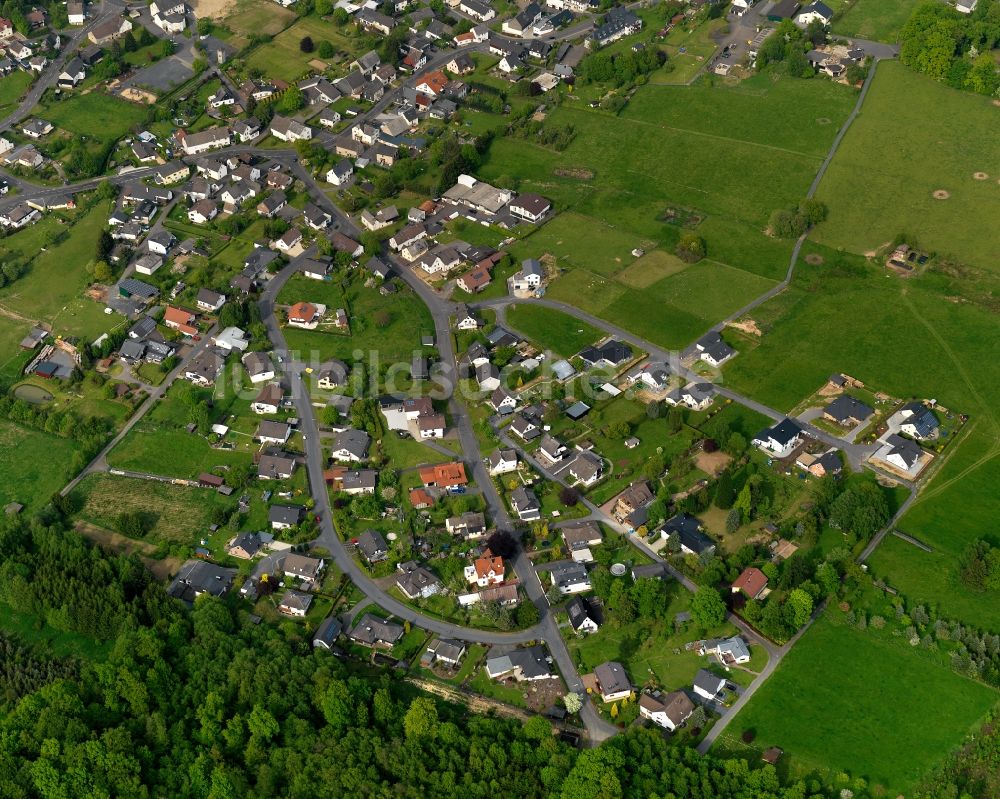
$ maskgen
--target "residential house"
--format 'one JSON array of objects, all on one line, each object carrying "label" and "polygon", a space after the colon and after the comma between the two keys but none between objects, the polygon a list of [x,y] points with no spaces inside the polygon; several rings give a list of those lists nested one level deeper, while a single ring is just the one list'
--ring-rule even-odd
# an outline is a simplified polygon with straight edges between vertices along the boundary
[{"label": "residential house", "polygon": [[353,642],[371,648],[390,648],[398,642],[404,635],[404,630],[403,626],[383,620],[370,613],[365,613],[356,623],[348,634]]},{"label": "residential house", "polygon": [[486,267],[476,266],[471,270],[460,276],[456,281],[457,286],[467,293],[471,294],[478,293],[491,283],[490,269]]},{"label": "residential house", "polygon": [[553,566],[550,572],[551,584],[562,594],[566,595],[590,591],[592,586],[585,564],[576,562],[560,563]]},{"label": "residential house", "polygon": [[450,489],[455,487],[464,486],[468,484],[464,463],[460,462],[452,462],[420,468],[418,474],[424,487]]},{"label": "residential house", "polygon": [[786,417],[780,422],[759,432],[752,441],[753,445],[765,452],[779,458],[787,457],[802,441],[803,429],[799,423]]},{"label": "residential house", "polygon": [[388,559],[388,546],[383,536],[376,530],[369,529],[362,533],[357,540],[357,549],[365,560],[371,565]]},{"label": "residential house", "polygon": [[819,22],[824,26],[828,26],[831,22],[833,18],[833,11],[825,4],[817,1],[809,4],[801,9],[795,19],[797,25],[804,28],[814,22]]},{"label": "residential house", "polygon": [[525,442],[529,442],[542,435],[542,431],[535,421],[522,414],[515,414],[508,429],[512,433]]},{"label": "residential house", "polygon": [[684,691],[674,691],[664,695],[660,692],[651,693],[643,692],[639,700],[639,708],[640,716],[649,720],[661,727],[673,731],[682,726],[693,713],[695,708],[694,704]]},{"label": "residential house", "polygon": [[587,451],[580,451],[572,461],[567,471],[571,479],[587,488],[593,485],[603,476],[603,459],[594,453]]},{"label": "residential house", "polygon": [[201,560],[188,560],[183,564],[167,590],[169,596],[192,604],[196,598],[205,594],[220,598],[230,590],[238,571],[232,568],[226,568]]},{"label": "residential house", "polygon": [[253,436],[254,440],[263,444],[273,444],[282,445],[286,443],[290,437],[293,429],[289,423],[269,420],[264,420],[259,423],[258,427]]},{"label": "residential house", "polygon": [[187,336],[193,336],[197,334],[198,330],[195,326],[195,315],[188,311],[171,306],[167,306],[164,313],[163,321],[166,326],[171,329],[177,330]]},{"label": "residential house", "polygon": [[222,307],[226,299],[225,295],[202,287],[198,292],[196,299],[197,306],[202,310],[206,312],[216,312]]},{"label": "residential house", "polygon": [[905,405],[895,416],[903,421],[900,425],[900,432],[919,440],[926,440],[936,438],[940,424],[935,413],[921,402],[915,401]]},{"label": "residential house", "polygon": [[842,426],[848,426],[853,427],[864,422],[874,414],[874,409],[862,402],[847,394],[842,394],[825,407],[823,413],[824,418]]},{"label": "residential house", "polygon": [[182,129],[175,135],[185,154],[191,156],[214,149],[231,145],[231,132],[227,126],[209,128],[201,132],[189,134]]},{"label": "residential house", "polygon": [[74,56],[64,67],[58,76],[58,85],[63,88],[74,88],[82,82],[86,77],[86,68],[82,61],[78,58]]},{"label": "residential house", "polygon": [[457,640],[437,638],[430,643],[421,659],[421,665],[428,667],[437,663],[443,663],[449,666],[457,667],[466,653],[466,644]]},{"label": "residential house", "polygon": [[510,501],[514,511],[522,521],[535,521],[541,518],[541,506],[538,500],[532,492],[522,485],[517,487],[510,495]]},{"label": "residential house", "polygon": [[342,630],[341,622],[334,616],[329,616],[320,625],[314,635],[312,640],[314,648],[320,648],[328,650],[332,649],[336,640],[339,636]]},{"label": "residential house", "polygon": [[616,367],[632,359],[633,351],[631,347],[623,342],[612,338],[597,346],[588,346],[578,354],[580,358],[587,367],[599,366],[604,367]]},{"label": "residential house", "polygon": [[731,590],[733,594],[743,593],[750,599],[758,599],[763,597],[767,588],[768,580],[767,576],[759,569],[755,567],[746,567],[731,585]]},{"label": "residential house", "polygon": [[700,555],[715,551],[715,542],[702,532],[702,524],[698,519],[686,513],[681,513],[674,516],[665,522],[660,531],[661,538],[668,539],[672,534],[676,534],[679,540],[681,551],[688,554]]},{"label": "residential house", "polygon": [[566,604],[565,609],[568,615],[570,625],[576,633],[581,635],[596,632],[599,628],[599,624],[588,602],[580,596],[575,596]]},{"label": "residential house", "polygon": [[490,550],[486,549],[471,565],[465,567],[464,574],[467,582],[482,588],[503,583],[505,575],[505,565],[502,557],[494,556]]},{"label": "residential house", "polygon": [[218,214],[218,207],[217,203],[210,199],[205,198],[195,202],[188,211],[188,220],[195,224],[204,224],[214,219]]},{"label": "residential house", "polygon": [[708,700],[715,700],[723,690],[727,680],[704,669],[699,669],[693,682],[693,690],[696,695]]},{"label": "residential house", "polygon": [[608,661],[597,666],[593,672],[598,692],[605,703],[614,702],[627,698],[632,694],[633,687],[627,674],[621,663],[614,661]]},{"label": "residential house", "polygon": [[312,594],[302,592],[290,589],[287,589],[283,594],[277,606],[278,611],[286,615],[300,618],[305,616],[308,611],[313,599]]},{"label": "residential house", "polygon": [[325,306],[312,304],[312,303],[301,301],[289,307],[287,313],[287,321],[290,326],[311,330],[316,329],[325,312]]},{"label": "residential house", "polygon": [[256,413],[262,415],[272,415],[277,413],[281,407],[284,394],[283,390],[278,383],[268,383],[261,390],[255,399],[251,404],[251,410]]},{"label": "residential house", "polygon": [[487,461],[490,475],[495,476],[512,472],[517,470],[518,466],[518,458],[516,450],[510,449],[497,449],[488,456]]},{"label": "residential house", "polygon": [[102,45],[106,44],[125,35],[127,32],[131,31],[133,26],[131,22],[123,17],[115,16],[111,16],[106,20],[95,25],[88,33],[88,38],[92,43]]},{"label": "residential house", "polygon": [[263,545],[259,534],[252,532],[242,532],[230,540],[226,547],[227,554],[240,559],[249,560],[256,556],[260,551]]},{"label": "residential house", "polygon": [[489,404],[495,412],[502,416],[510,414],[516,409],[518,403],[517,396],[504,387],[500,386],[494,390],[489,399]]},{"label": "residential house", "polygon": [[717,368],[732,358],[736,356],[737,352],[725,342],[717,331],[711,331],[698,340],[690,351],[690,354],[711,366]]},{"label": "residential house", "polygon": [[550,211],[552,207],[551,202],[545,198],[533,193],[526,193],[520,195],[510,203],[509,210],[515,217],[534,223],[541,221]]},{"label": "residential house", "polygon": [[243,143],[251,141],[259,136],[262,130],[260,121],[255,117],[248,118],[235,122],[232,129],[233,134]]},{"label": "residential house", "polygon": [[448,532],[454,535],[460,535],[466,539],[473,540],[480,538],[485,534],[487,528],[484,513],[470,511],[446,519],[445,525]]},{"label": "residential house", "polygon": [[276,115],[272,120],[270,127],[271,135],[282,141],[290,142],[311,140],[313,134],[312,129],[308,126],[301,123],[296,120]]},{"label": "residential house", "polygon": [[281,530],[288,529],[297,525],[301,521],[304,510],[303,506],[293,505],[272,505],[268,510],[268,518],[270,525],[273,530]]},{"label": "residential house", "polygon": [[419,565],[414,561],[409,561],[404,563],[400,563],[397,568],[398,572],[396,580],[396,585],[408,600],[425,599],[440,592],[442,588],[440,581],[430,570],[423,566]]},{"label": "residential house", "polygon": [[504,654],[494,654],[492,649],[485,662],[486,675],[491,679],[497,679],[510,677],[519,682],[546,679],[553,676],[550,666],[551,659],[547,656],[543,645],[536,645],[524,648],[519,648]]},{"label": "residential house", "polygon": [[257,478],[263,480],[286,480],[291,479],[298,463],[294,457],[281,453],[279,454],[263,454],[258,463]]},{"label": "residential house", "polygon": [[336,433],[331,456],[334,460],[349,461],[362,461],[367,459],[371,439],[367,432],[350,428]]},{"label": "residential house", "polygon": [[747,643],[739,635],[724,639],[710,639],[702,642],[700,654],[706,654],[715,655],[724,666],[744,664],[750,661],[751,657]]},{"label": "residential house", "polygon": [[344,158],[332,167],[326,174],[326,181],[336,186],[343,186],[350,182],[353,176],[354,166],[350,160]]},{"label": "residential house", "polygon": [[559,529],[573,560],[582,563],[593,562],[591,547],[600,545],[604,540],[598,523],[591,521],[582,521],[568,524]]},{"label": "residential house", "polygon": [[344,362],[337,359],[333,359],[321,365],[317,374],[317,385],[320,389],[327,390],[331,390],[339,386],[346,384],[349,373],[349,368]]},{"label": "residential house", "polygon": [[296,553],[292,553],[285,556],[282,562],[281,568],[285,577],[316,583],[326,565],[322,558],[313,558]]},{"label": "residential house", "polygon": [[634,34],[642,29],[643,20],[630,9],[624,6],[617,6],[610,9],[605,16],[601,25],[595,28],[587,42],[587,47],[603,47],[628,35]]},{"label": "residential house", "polygon": [[919,444],[911,440],[895,434],[891,434],[886,437],[882,448],[876,453],[876,457],[880,458],[893,467],[908,473],[914,470],[920,463],[924,453]]}]

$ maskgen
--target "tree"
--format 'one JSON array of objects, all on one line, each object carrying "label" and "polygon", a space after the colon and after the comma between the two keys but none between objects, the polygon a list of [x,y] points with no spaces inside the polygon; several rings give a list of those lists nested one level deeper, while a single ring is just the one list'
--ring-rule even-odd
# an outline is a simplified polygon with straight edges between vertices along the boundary
[{"label": "tree", "polygon": [[278,103],[278,109],[283,113],[287,115],[293,114],[305,105],[305,97],[302,91],[293,85],[288,87],[283,93]]},{"label": "tree", "polygon": [[317,16],[328,16],[333,10],[333,4],[332,0],[314,0],[314,10]]},{"label": "tree", "polygon": [[333,57],[335,53],[334,47],[330,41],[326,40],[322,40],[319,44],[317,49],[317,53],[321,58],[328,59]]},{"label": "tree", "polygon": [[568,507],[573,507],[580,501],[580,494],[578,490],[571,486],[563,486],[560,490],[559,495],[559,499],[562,504]]},{"label": "tree", "polygon": [[349,20],[349,16],[345,9],[341,7],[336,7],[332,15],[332,21],[338,26],[344,26]]},{"label": "tree", "polygon": [[309,36],[305,36],[300,40],[299,44],[299,48],[301,52],[306,53],[312,53],[315,48],[312,38]]},{"label": "tree", "polygon": [[616,422],[608,426],[608,435],[613,438],[620,439],[627,438],[631,432],[631,425],[625,420]]},{"label": "tree", "polygon": [[704,585],[699,587],[692,600],[690,612],[693,620],[697,626],[703,629],[710,629],[721,625],[726,616],[726,607],[717,590],[709,586]]},{"label": "tree", "polygon": [[736,532],[742,524],[742,514],[739,508],[730,508],[730,510],[726,517],[725,524],[726,532],[731,534]]},{"label": "tree", "polygon": [[717,507],[721,509],[727,509],[732,508],[735,498],[735,490],[733,485],[731,473],[727,470],[720,475],[715,487],[714,500]]},{"label": "tree", "polygon": [[563,703],[568,713],[573,714],[577,713],[582,709],[583,703],[581,697],[576,693],[569,693],[563,696]]},{"label": "tree", "polygon": [[813,607],[813,599],[806,591],[801,588],[796,588],[789,592],[786,603],[791,609],[790,620],[792,624],[796,629],[800,628],[807,623],[812,613]]},{"label": "tree", "polygon": [[404,730],[407,739],[426,739],[435,737],[439,722],[437,708],[433,700],[427,697],[418,697],[412,701],[408,710],[404,717]]},{"label": "tree", "polygon": [[513,535],[508,530],[497,530],[486,540],[486,545],[494,555],[509,559],[513,558],[517,553],[518,545]]},{"label": "tree", "polygon": [[388,327],[393,319],[387,310],[381,309],[374,313],[372,318],[376,327],[383,329]]},{"label": "tree", "polygon": [[199,17],[197,20],[197,31],[199,35],[204,36],[210,35],[213,31],[214,25],[213,21],[207,17]]},{"label": "tree", "polygon": [[692,233],[684,233],[681,236],[675,250],[676,255],[683,261],[687,263],[694,263],[706,257],[707,251],[706,245],[704,239],[697,235]]}]

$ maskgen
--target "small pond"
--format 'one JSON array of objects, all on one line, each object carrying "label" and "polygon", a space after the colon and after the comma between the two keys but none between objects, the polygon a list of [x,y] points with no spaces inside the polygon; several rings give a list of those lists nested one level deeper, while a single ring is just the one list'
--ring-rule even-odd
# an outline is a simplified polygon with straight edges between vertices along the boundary
[{"label": "small pond", "polygon": [[13,392],[15,398],[23,400],[31,404],[40,405],[46,404],[54,399],[53,395],[43,388],[39,386],[29,383],[25,383],[16,387]]}]

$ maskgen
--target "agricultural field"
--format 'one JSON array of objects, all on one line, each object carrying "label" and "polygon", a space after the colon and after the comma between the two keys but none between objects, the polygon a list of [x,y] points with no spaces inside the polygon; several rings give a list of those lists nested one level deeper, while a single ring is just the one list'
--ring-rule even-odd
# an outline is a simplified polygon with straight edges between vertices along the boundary
[{"label": "agricultural field", "polygon": [[[792,243],[771,239],[762,233],[768,217],[775,208],[792,207],[804,196],[837,131],[857,98],[853,90],[827,82],[790,80],[762,74],[734,86],[701,83],[691,86],[643,85],[618,118],[567,99],[546,117],[546,125],[572,125],[576,136],[563,153],[514,139],[494,139],[480,175],[487,180],[520,180],[521,190],[535,190],[553,199],[563,212],[510,248],[516,258],[553,255],[562,274],[549,288],[550,297],[566,300],[611,321],[627,320],[631,330],[666,347],[681,347],[785,277]],[[671,254],[685,229],[705,239],[708,260],[688,267]],[[637,260],[631,251],[637,248],[647,253]]]},{"label": "agricultural field", "polygon": [[795,775],[819,770],[832,776],[842,771],[865,778],[871,786],[883,785],[882,795],[907,794],[921,775],[961,742],[1000,696],[994,689],[960,676],[941,663],[884,632],[862,631],[847,626],[839,610],[830,610],[815,623],[783,660],[771,678],[763,685],[716,744],[715,751],[756,759],[739,737],[745,729],[755,732],[754,751],[777,745],[786,750],[782,763]]},{"label": "agricultural field", "polygon": [[864,106],[864,112],[853,124],[818,189],[816,197],[829,205],[829,218],[816,229],[815,240],[832,247],[863,254],[889,243],[899,234],[910,234],[922,248],[948,255],[968,265],[995,270],[997,266],[995,240],[985,233],[1000,215],[1000,153],[994,144],[999,112],[989,98],[951,89],[895,62],[881,63]]},{"label": "agricultural field", "polygon": [[837,35],[862,38],[893,43],[897,42],[900,32],[920,0],[896,0],[889,2],[882,0],[846,0],[832,24],[832,32]]},{"label": "agricultural field", "polygon": [[28,511],[37,511],[68,481],[77,451],[74,441],[51,434],[19,426],[4,420],[0,420],[0,507],[15,501],[23,504]]},{"label": "agricultural field", "polygon": [[209,489],[179,486],[104,474],[94,474],[85,478],[74,491],[83,506],[77,515],[83,520],[110,530],[116,529],[116,520],[119,514],[129,512],[140,512],[150,523],[147,540],[172,544],[196,546],[198,537],[207,534],[213,510],[218,507],[233,507],[233,498],[226,498]]},{"label": "agricultural field", "polygon": [[966,586],[959,577],[958,560],[966,548],[977,539],[990,536],[995,528],[995,520],[1000,512],[1000,499],[995,488],[1000,480],[1000,450],[995,433],[989,433],[981,422],[911,507],[897,527],[933,547],[933,552],[926,552],[894,536],[888,536],[868,561],[874,573],[915,602],[928,602],[937,607],[942,616],[960,619],[975,626],[995,631],[1000,629],[1000,604],[989,594],[977,593]]},{"label": "agricultural field", "polygon": [[524,303],[509,306],[506,315],[507,320],[512,328],[525,335],[544,350],[549,350],[564,358],[572,357],[585,347],[594,343],[602,337],[603,332],[576,318],[556,310],[542,306]]}]

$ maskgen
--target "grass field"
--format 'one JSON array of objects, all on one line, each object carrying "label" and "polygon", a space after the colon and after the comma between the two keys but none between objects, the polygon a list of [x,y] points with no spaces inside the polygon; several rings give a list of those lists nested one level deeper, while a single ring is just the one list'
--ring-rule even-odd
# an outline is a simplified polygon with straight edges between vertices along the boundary
[{"label": "grass field", "polygon": [[104,474],[96,474],[86,477],[74,491],[83,502],[79,517],[94,524],[114,530],[116,517],[123,512],[140,512],[156,520],[148,534],[146,539],[195,546],[198,537],[207,535],[213,508],[221,506],[232,506],[234,502],[209,489],[192,488]]},{"label": "grass field", "polygon": [[56,333],[83,337],[92,340],[121,322],[121,318],[103,314],[103,306],[84,298],[82,292],[90,280],[85,267],[93,258],[98,238],[105,225],[111,204],[102,202],[74,220],[67,239],[57,245],[45,247],[46,235],[62,228],[55,215],[50,215],[36,224],[5,239],[4,247],[29,257],[36,252],[29,273],[0,291],[0,305],[25,317],[49,322]]},{"label": "grass field", "polygon": [[14,500],[24,505],[29,510],[37,510],[47,502],[53,493],[61,489],[68,479],[71,462],[76,451],[73,441],[50,434],[25,428],[0,419],[0,507]]},{"label": "grass field", "polygon": [[743,270],[710,261],[703,261],[679,272],[661,279],[642,289],[632,289],[613,279],[608,279],[584,270],[573,270],[553,283],[547,294],[550,298],[569,302],[584,310],[621,325],[636,334],[663,347],[680,348],[690,343],[713,325],[774,285],[773,281]]},{"label": "grass field", "polygon": [[586,346],[595,343],[602,335],[601,331],[565,313],[536,305],[520,304],[507,307],[507,318],[511,326],[531,339],[540,346],[565,358],[573,356]]},{"label": "grass field", "polygon": [[16,71],[0,80],[0,113],[5,115],[14,109],[22,95],[26,92],[32,81],[32,73],[21,71]]},{"label": "grass field", "polygon": [[994,689],[960,676],[884,633],[881,638],[874,630],[864,632],[842,625],[839,610],[837,618],[822,616],[790,652],[717,743],[716,750],[731,750],[744,757],[747,749],[737,740],[743,729],[756,731],[755,748],[779,746],[785,750],[783,761],[795,774],[819,769],[865,777],[872,786],[880,783],[891,797],[910,789],[917,779],[961,741],[1000,696]]},{"label": "grass field", "polygon": [[971,542],[979,538],[995,536],[995,520],[1000,513],[1000,497],[995,488],[1000,480],[1000,453],[994,436],[985,433],[985,425],[980,423],[968,439],[956,452],[903,518],[898,526],[933,547],[934,551],[929,553],[893,536],[887,537],[869,561],[873,571],[914,601],[928,601],[938,606],[942,615],[963,620],[994,631],[1000,630],[1000,604],[987,594],[975,593],[962,583],[958,574],[957,559]]},{"label": "grass field", "polygon": [[364,51],[359,39],[347,36],[334,24],[315,17],[302,18],[274,37],[273,41],[259,47],[247,59],[248,67],[259,69],[269,77],[292,82],[310,70],[309,61],[317,59],[316,53],[303,53],[298,46],[302,38],[309,35],[317,44],[324,40],[330,41],[339,54],[339,58],[349,60]]},{"label": "grass field", "polygon": [[834,34],[893,43],[897,41],[901,30],[920,0],[894,0],[890,2],[883,0],[853,0],[853,4],[845,4],[841,16],[832,23],[832,30]]},{"label": "grass field", "polygon": [[39,107],[35,112],[57,127],[67,131],[77,136],[104,141],[117,140],[145,118],[148,112],[147,108],[95,91],[85,94],[75,94],[46,107]]},{"label": "grass field", "polygon": [[[824,244],[862,253],[890,242],[899,233],[909,233],[922,247],[952,255],[965,263],[998,270],[995,241],[985,233],[1000,215],[1000,150],[994,145],[1000,110],[988,98],[954,90],[912,71],[895,61],[880,64],[864,107],[864,113],[854,122],[817,191],[817,198],[829,204],[829,219],[818,228],[814,237]],[[932,194],[939,189],[949,192],[949,199],[935,199]],[[975,179],[974,173],[985,173],[988,179]]]},{"label": "grass field", "polygon": [[[289,327],[284,330],[288,346],[309,359],[314,352],[318,361],[336,357],[349,362],[355,361],[355,352],[361,352],[367,361],[374,353],[382,367],[397,363],[410,363],[415,350],[420,350],[420,337],[435,330],[429,312],[410,289],[402,288],[394,294],[384,298],[375,288],[365,288],[360,276],[350,280],[344,290],[334,282],[320,282],[299,276],[291,278],[279,294],[278,303],[290,304],[303,300],[327,304],[331,315],[338,307],[345,307],[349,315],[350,335],[303,330]],[[374,321],[375,312],[388,312],[389,324],[380,328]]]}]

